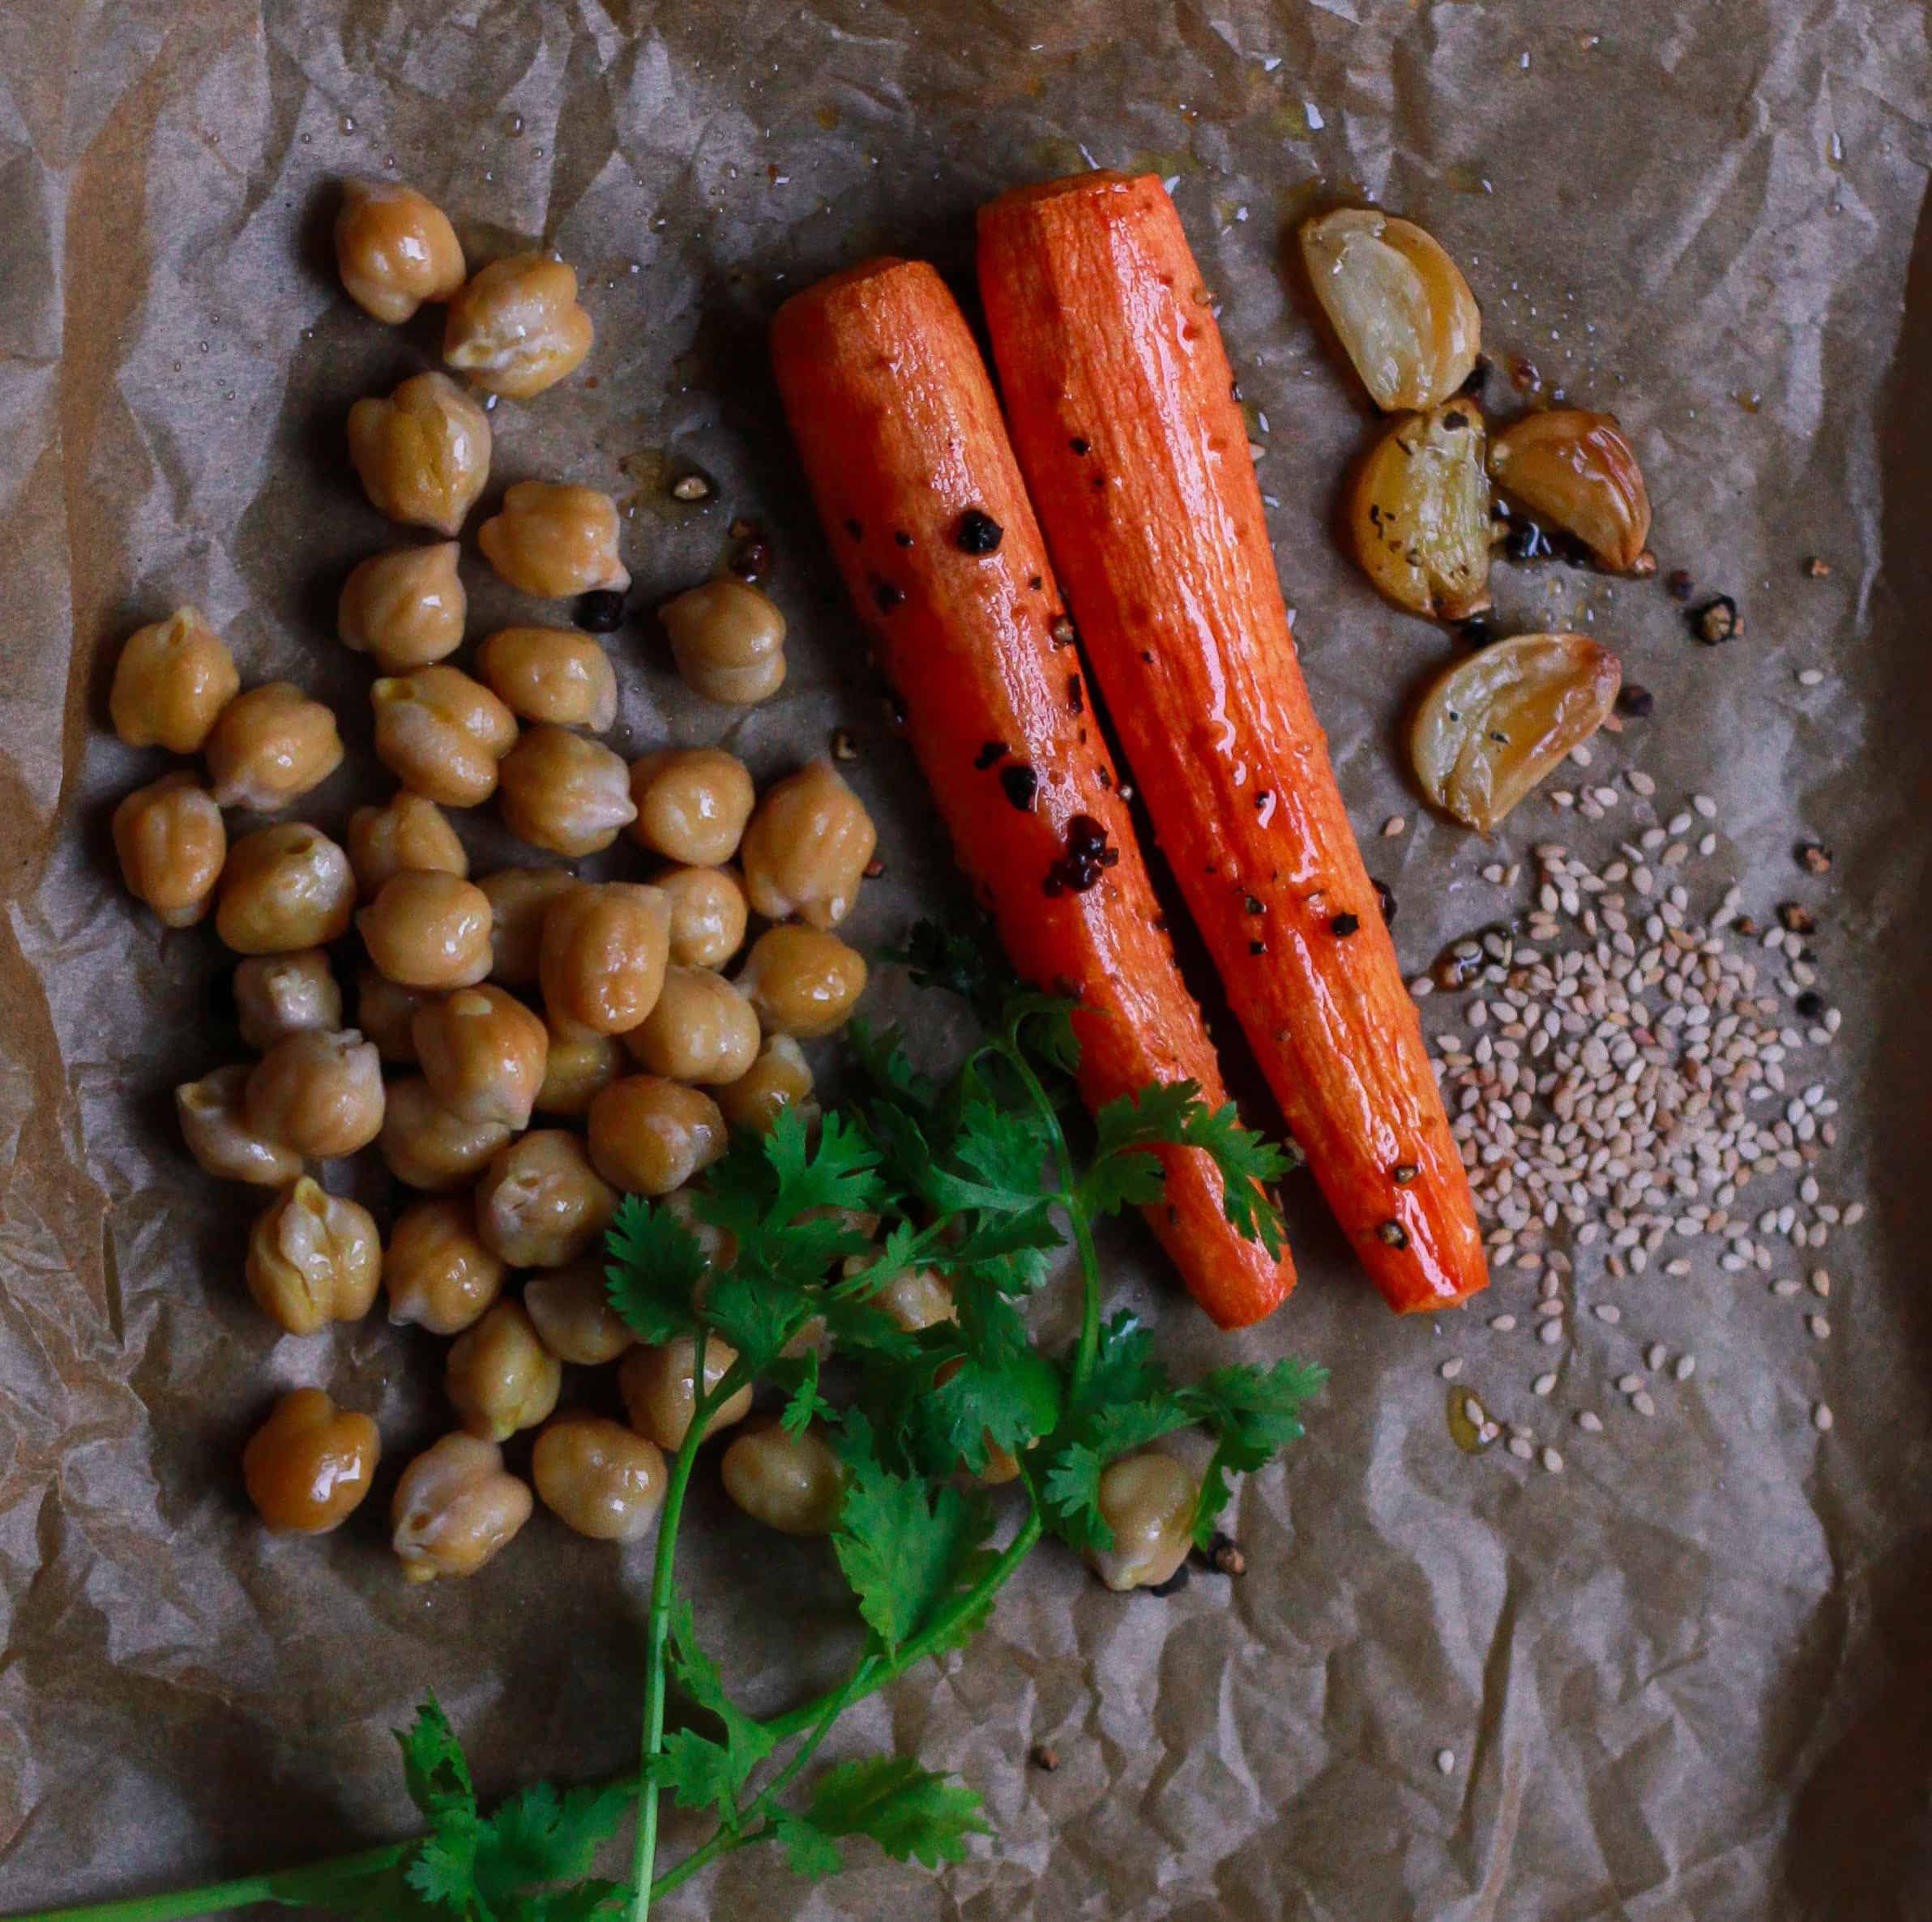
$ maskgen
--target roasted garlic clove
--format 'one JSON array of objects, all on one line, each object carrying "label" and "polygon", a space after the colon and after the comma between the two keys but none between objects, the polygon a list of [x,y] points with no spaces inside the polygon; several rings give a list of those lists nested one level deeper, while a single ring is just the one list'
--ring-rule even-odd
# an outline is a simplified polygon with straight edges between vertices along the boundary
[{"label": "roasted garlic clove", "polygon": [[1534,515],[1583,541],[1602,566],[1616,572],[1643,571],[1652,515],[1645,487],[1634,452],[1613,415],[1572,409],[1552,409],[1530,414],[1499,433],[1490,449],[1489,468],[1494,481]]},{"label": "roasted garlic clove", "polygon": [[1467,381],[1480,348],[1481,314],[1464,275],[1438,243],[1421,228],[1374,209],[1344,209],[1306,221],[1300,229],[1300,243],[1314,293],[1376,404],[1385,411],[1431,408],[1449,398]]},{"label": "roasted garlic clove", "polygon": [[1361,462],[1349,489],[1344,517],[1359,562],[1379,593],[1405,611],[1445,620],[1460,620],[1487,608],[1491,532],[1490,489],[1485,463],[1485,434],[1482,416],[1470,401],[1458,399],[1425,414],[1408,414],[1391,423]]},{"label": "roasted garlic clove", "polygon": [[1410,750],[1418,779],[1430,801],[1486,835],[1573,749],[1596,732],[1613,708],[1622,677],[1617,656],[1584,636],[1569,633],[1515,636],[1470,654],[1441,676],[1430,688],[1410,725]]}]

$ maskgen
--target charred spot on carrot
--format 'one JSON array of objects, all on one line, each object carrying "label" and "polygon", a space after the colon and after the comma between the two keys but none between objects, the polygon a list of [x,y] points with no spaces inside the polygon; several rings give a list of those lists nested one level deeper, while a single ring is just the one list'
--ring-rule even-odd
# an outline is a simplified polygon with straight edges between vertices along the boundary
[{"label": "charred spot on carrot", "polygon": [[1358,930],[1360,925],[1359,918],[1353,913],[1344,912],[1335,916],[1329,923],[1331,932],[1337,937],[1344,938],[1352,935]]},{"label": "charred spot on carrot", "polygon": [[870,583],[875,604],[882,613],[891,613],[904,601],[904,592],[895,584],[878,576],[874,576]]},{"label": "charred spot on carrot", "polygon": [[895,545],[903,549],[910,549],[915,545],[913,537],[909,532],[903,530],[895,532],[894,538]]},{"label": "charred spot on carrot", "polygon": [[976,770],[983,771],[991,767],[1008,753],[1007,744],[1003,741],[990,740],[984,743],[974,759],[973,765]]},{"label": "charred spot on carrot", "polygon": [[964,510],[956,524],[954,538],[960,550],[971,556],[983,557],[997,553],[1003,537],[1003,528],[989,515],[977,506]]},{"label": "charred spot on carrot", "polygon": [[1009,802],[1019,811],[1030,811],[1040,784],[1036,771],[1027,763],[1017,762],[1002,769],[998,777],[999,783]]},{"label": "charred spot on carrot", "polygon": [[1085,456],[1091,450],[1091,444],[1085,438],[1075,436],[1070,438],[1068,445],[1071,451],[1077,456]]}]

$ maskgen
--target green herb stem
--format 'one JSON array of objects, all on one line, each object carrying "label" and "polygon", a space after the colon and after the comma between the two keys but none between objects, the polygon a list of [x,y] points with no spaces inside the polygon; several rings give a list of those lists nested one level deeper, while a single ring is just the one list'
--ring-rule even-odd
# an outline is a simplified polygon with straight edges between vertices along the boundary
[{"label": "green herb stem", "polygon": [[323,1874],[348,1878],[359,1873],[376,1874],[395,1867],[416,1844],[413,1839],[327,1859],[300,1871],[259,1874],[203,1886],[60,1909],[34,1911],[10,1918],[8,1922],[173,1922],[279,1899],[278,1885]]}]

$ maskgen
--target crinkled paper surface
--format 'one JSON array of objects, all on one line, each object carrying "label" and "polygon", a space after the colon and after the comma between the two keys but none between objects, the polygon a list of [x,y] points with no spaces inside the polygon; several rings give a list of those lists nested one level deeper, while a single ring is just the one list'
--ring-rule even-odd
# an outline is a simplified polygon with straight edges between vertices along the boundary
[{"label": "crinkled paper surface", "polygon": [[[763,775],[822,743],[835,724],[868,732],[856,779],[875,806],[888,878],[868,891],[861,935],[903,926],[916,902],[958,897],[904,751],[879,722],[784,442],[759,328],[776,299],[818,272],[883,246],[964,277],[973,207],[1006,186],[1092,161],[1173,177],[1265,450],[1260,473],[1316,706],[1365,837],[1394,812],[1410,831],[1369,843],[1406,962],[1524,904],[1478,871],[1552,834],[1532,802],[1494,848],[1429,819],[1406,790],[1392,726],[1408,691],[1448,646],[1382,605],[1340,558],[1328,527],[1338,478],[1367,425],[1281,267],[1284,229],[1319,194],[1366,194],[1425,221],[1468,267],[1489,341],[1583,404],[1614,408],[1649,477],[1660,559],[1746,607],[1747,639],[1712,651],[1692,643],[1661,583],[1513,575],[1506,612],[1588,626],[1656,695],[1654,716],[1604,741],[1594,779],[1641,765],[1660,796],[1708,791],[1720,846],[1699,865],[1750,911],[1801,891],[1823,911],[1814,946],[1844,1015],[1827,1072],[1840,1138],[1818,1178],[1871,1211],[1828,1259],[1828,1340],[1809,1338],[1802,1304],[1720,1271],[1707,1241],[1691,1274],[1604,1278],[1600,1249],[1577,1275],[1583,1303],[1615,1298],[1611,1327],[1580,1310],[1549,1403],[1530,1395],[1546,1352],[1499,1313],[1528,1320],[1536,1279],[1515,1271],[1467,1316],[1391,1319],[1349,1268],[1308,1190],[1293,1198],[1303,1280],[1272,1324],[1227,1343],[1176,1301],[1139,1240],[1109,1249],[1123,1295],[1190,1360],[1293,1347],[1334,1370],[1309,1442],[1238,1504],[1249,1572],[1122,1600],[1042,1553],[971,1651],[900,1682],[841,1725],[835,1752],[895,1743],[986,1796],[1001,1834],[938,1877],[868,1854],[818,1890],[754,1852],[665,1904],[667,1916],[1656,1920],[1919,1918],[1932,1912],[1932,1446],[1928,1446],[1927,446],[1932,443],[1932,46],[1905,1],[683,5],[630,0],[10,0],[0,7],[0,1910],[243,1872],[406,1832],[390,1730],[432,1684],[472,1744],[484,1783],[600,1774],[632,1750],[643,1548],[618,1557],[540,1518],[485,1579],[405,1590],[372,1504],[320,1544],[272,1541],[250,1523],[237,1449],[278,1390],[308,1381],[378,1415],[393,1470],[438,1421],[436,1343],[380,1322],[277,1340],[239,1283],[247,1197],[203,1180],[182,1151],[168,1091],[235,1050],[206,931],[163,935],[113,878],[106,821],[157,765],[104,731],[118,639],[191,600],[234,644],[245,676],[307,686],[345,717],[350,765],[315,798],[334,824],[378,786],[364,666],[332,637],[341,574],[390,537],[348,472],[348,404],[427,363],[433,332],[385,330],[331,284],[327,221],[341,177],[410,181],[450,210],[474,258],[541,241],[583,270],[598,331],[590,378],[498,412],[495,485],[524,474],[631,489],[623,463],[675,448],[724,485],[709,513],[669,525],[645,507],[626,523],[640,606],[704,574],[734,512],[767,522],[794,675],[729,737]],[[690,1528],[699,1621],[756,1700],[778,1705],[831,1672],[849,1633],[817,1551],[774,1544],[702,1490]],[[647,622],[618,640],[619,746],[716,737]],[[1494,1410],[1560,1442],[1561,1476],[1451,1446],[1439,1364],[1453,1355]],[[1690,1380],[1661,1383],[1652,1420],[1609,1386],[1640,1341],[1695,1352]],[[477,631],[519,611],[467,562]],[[1829,884],[1804,882],[1794,840],[1828,841]],[[1607,858],[1616,822],[1566,823],[1579,851]]]}]

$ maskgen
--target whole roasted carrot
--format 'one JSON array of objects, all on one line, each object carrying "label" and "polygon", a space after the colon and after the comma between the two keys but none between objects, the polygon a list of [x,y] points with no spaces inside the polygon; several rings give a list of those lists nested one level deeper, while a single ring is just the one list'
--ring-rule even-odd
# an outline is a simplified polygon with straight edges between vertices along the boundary
[{"label": "whole roasted carrot", "polygon": [[978,272],[1016,451],[1126,758],[1233,1005],[1327,1198],[1390,1305],[1404,1312],[1453,1304],[1483,1288],[1488,1279],[1468,1187],[1372,884],[1366,874],[1300,673],[1229,364],[1177,213],[1158,179],[1096,173],[1011,193],[981,211]]},{"label": "whole roasted carrot", "polygon": [[[937,274],[925,263],[880,258],[827,280],[787,301],[772,325],[772,348],[778,383],[814,499],[846,581],[903,711],[904,725],[963,865],[1019,975],[1035,985],[1079,997],[1082,1096],[1093,1108],[1156,1081],[1195,1080],[1212,1104],[1226,1100],[1213,1047],[1176,967],[1107,748],[1088,710],[1083,668],[1002,424],[989,375],[961,313]],[[1194,1296],[1222,1327],[1246,1326],[1271,1312],[1293,1287],[1293,1265],[1239,1236],[1225,1219],[1219,1172],[1199,1150],[1166,1150],[1166,1197],[1148,1216]]]}]

